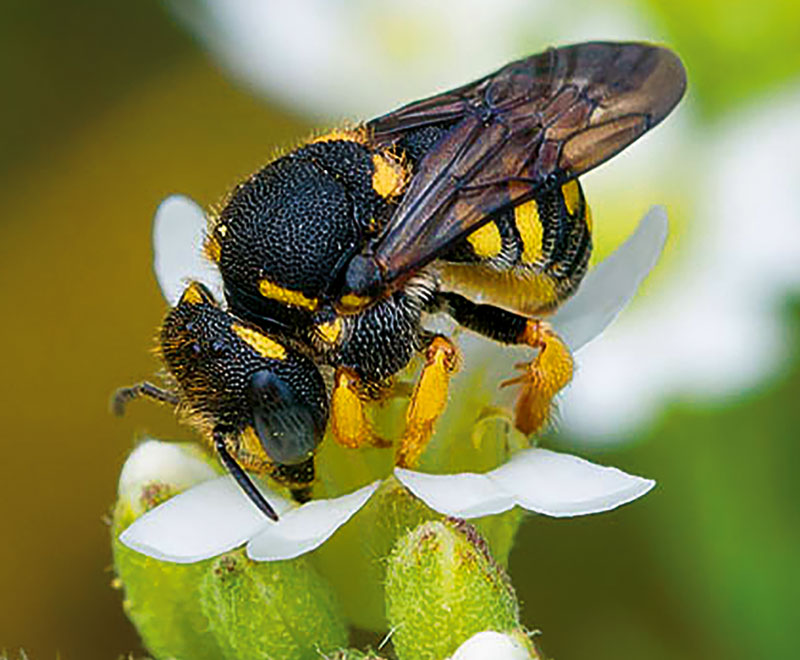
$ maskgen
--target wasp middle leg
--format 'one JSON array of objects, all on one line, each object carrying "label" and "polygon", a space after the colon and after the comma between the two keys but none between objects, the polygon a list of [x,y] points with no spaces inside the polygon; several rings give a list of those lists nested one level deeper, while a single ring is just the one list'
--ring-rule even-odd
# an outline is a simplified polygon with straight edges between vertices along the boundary
[{"label": "wasp middle leg", "polygon": [[443,336],[437,335],[431,339],[426,351],[426,362],[411,396],[406,416],[406,428],[397,451],[396,464],[401,467],[414,467],[432,436],[434,425],[446,408],[450,376],[457,369],[459,358],[457,349],[451,341]]}]

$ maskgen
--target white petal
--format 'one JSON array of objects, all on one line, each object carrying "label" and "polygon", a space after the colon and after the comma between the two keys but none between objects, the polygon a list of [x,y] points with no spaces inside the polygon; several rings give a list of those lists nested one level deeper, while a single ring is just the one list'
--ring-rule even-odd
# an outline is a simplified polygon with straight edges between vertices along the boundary
[{"label": "white petal", "polygon": [[143,487],[155,482],[164,484],[174,491],[185,490],[197,484],[214,478],[218,475],[208,463],[193,455],[189,449],[178,444],[153,440],[148,440],[139,444],[128,457],[121,471],[118,486],[119,498],[127,500],[136,515],[142,514],[140,498]]},{"label": "white petal", "polygon": [[416,496],[433,509],[447,515],[462,518],[470,518],[499,513],[511,509],[515,504],[514,498],[507,493],[500,490],[487,474],[464,473],[444,475],[435,475],[417,472],[397,467],[394,472],[397,479]]},{"label": "white petal", "polygon": [[658,261],[666,241],[668,226],[666,211],[663,206],[653,206],[641,221],[636,231],[613,253],[589,272],[574,296],[563,305],[548,321],[573,352],[577,350],[596,337],[608,326],[632,298],[640,285]]},{"label": "white petal", "polygon": [[531,656],[527,649],[518,641],[508,635],[493,631],[484,631],[474,635],[460,646],[450,660],[483,660],[489,658],[493,660],[529,660]]},{"label": "white petal", "polygon": [[465,473],[450,475],[432,475],[396,468],[395,475],[412,493],[433,509],[445,514],[465,518],[471,518],[503,512],[517,505],[534,512],[555,517],[577,516],[610,510],[638,498],[654,487],[655,481],[627,474],[615,468],[601,466],[571,455],[538,448],[531,448],[517,453],[505,465],[484,474]]},{"label": "white petal", "polygon": [[[182,563],[191,563],[212,557],[240,546],[266,525],[274,524],[259,511],[228,474],[203,483],[176,496],[139,518],[120,535],[119,540],[132,549],[160,560]],[[261,486],[262,493],[280,516],[293,506],[290,502]]]},{"label": "white petal", "polygon": [[315,549],[330,537],[362,507],[378,488],[380,481],[375,482],[349,494],[333,499],[311,501],[282,515],[277,523],[271,522],[252,539],[247,547],[247,553],[250,558],[257,561],[273,561],[291,559]]},{"label": "white petal", "polygon": [[640,497],[654,487],[655,481],[628,474],[616,468],[601,466],[575,456],[539,448],[532,448],[518,453],[506,464],[489,473],[490,478],[500,489],[513,494],[517,504],[529,510],[555,517],[564,517],[590,514],[610,510]]},{"label": "white petal", "polygon": [[206,285],[218,301],[222,301],[222,284],[218,269],[204,256],[203,245],[206,233],[206,219],[204,210],[191,199],[182,195],[172,195],[161,202],[156,212],[153,223],[154,271],[162,293],[170,306],[176,305],[188,281],[193,280],[199,281]]}]

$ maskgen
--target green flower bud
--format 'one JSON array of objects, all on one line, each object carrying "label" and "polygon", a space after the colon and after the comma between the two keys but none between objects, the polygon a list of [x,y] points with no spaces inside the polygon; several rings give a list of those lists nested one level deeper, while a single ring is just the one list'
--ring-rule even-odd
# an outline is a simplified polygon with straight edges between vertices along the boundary
[{"label": "green flower bud", "polygon": [[200,606],[197,596],[198,587],[211,562],[207,561],[194,564],[176,564],[158,561],[128,548],[118,541],[119,533],[141,515],[172,496],[214,473],[192,447],[148,441],[139,446],[128,460],[120,478],[119,497],[114,510],[112,526],[112,546],[116,576],[115,586],[124,589],[124,610],[139,632],[144,644],[154,657],[181,660],[219,660],[221,651],[209,629],[209,621]]},{"label": "green flower bud", "polygon": [[454,653],[463,642],[476,633],[487,630],[510,632],[519,629],[518,606],[513,589],[505,572],[492,558],[485,542],[469,524],[449,520],[445,522],[434,521],[422,524],[398,542],[389,558],[386,582],[387,614],[394,634],[391,640],[400,659],[445,658]]},{"label": "green flower bud", "polygon": [[199,588],[201,605],[222,652],[220,657],[229,660],[257,658],[280,658],[284,660],[319,660],[320,654],[340,648],[347,642],[347,630],[338,612],[338,605],[331,590],[304,558],[280,562],[257,563],[247,559],[242,551],[235,551],[214,559]]}]

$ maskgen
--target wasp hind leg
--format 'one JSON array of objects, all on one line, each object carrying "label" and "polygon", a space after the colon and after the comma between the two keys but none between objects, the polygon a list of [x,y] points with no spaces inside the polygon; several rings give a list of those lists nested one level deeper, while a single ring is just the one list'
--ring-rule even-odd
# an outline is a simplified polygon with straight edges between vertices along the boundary
[{"label": "wasp hind leg", "polygon": [[531,435],[541,430],[551,417],[554,397],[572,380],[574,363],[568,348],[553,330],[543,321],[529,318],[489,305],[475,303],[457,294],[441,293],[436,297],[441,309],[453,317],[459,324],[501,343],[531,346],[538,351],[533,361],[516,365],[523,373],[502,383],[501,387],[520,384],[521,388],[515,407],[515,426],[526,435]]},{"label": "wasp hind leg", "polygon": [[532,319],[527,321],[526,327],[519,339],[519,343],[523,343],[539,350],[535,359],[528,363],[520,363],[514,366],[524,372],[518,376],[503,382],[500,386],[520,385],[522,389],[518,397],[515,408],[515,425],[523,434],[530,435],[540,430],[550,418],[554,397],[571,381],[574,369],[573,359],[567,347],[554,331],[544,322]]},{"label": "wasp hind leg", "polygon": [[456,347],[450,340],[440,335],[435,335],[426,350],[426,363],[411,396],[406,416],[406,428],[397,451],[396,464],[401,467],[411,468],[415,466],[433,434],[434,425],[443,412],[446,406],[450,376],[457,368],[459,359]]}]

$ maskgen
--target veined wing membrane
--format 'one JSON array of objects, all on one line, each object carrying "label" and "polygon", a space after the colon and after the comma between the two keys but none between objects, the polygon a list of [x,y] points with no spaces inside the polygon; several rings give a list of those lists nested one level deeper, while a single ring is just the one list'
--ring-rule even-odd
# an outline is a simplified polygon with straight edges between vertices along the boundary
[{"label": "veined wing membrane", "polygon": [[541,186],[562,183],[581,174],[615,155],[659,122],[673,109],[685,91],[686,77],[681,61],[669,50],[646,44],[590,43],[555,49],[510,64],[473,84],[409,105],[367,124],[377,144],[393,145],[410,132],[427,125],[452,124],[450,128],[419,164],[400,206],[366,256],[375,265],[383,287],[391,288],[504,209],[528,201]]}]

